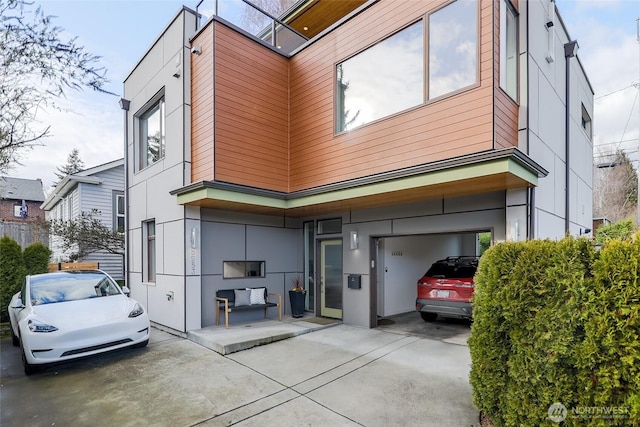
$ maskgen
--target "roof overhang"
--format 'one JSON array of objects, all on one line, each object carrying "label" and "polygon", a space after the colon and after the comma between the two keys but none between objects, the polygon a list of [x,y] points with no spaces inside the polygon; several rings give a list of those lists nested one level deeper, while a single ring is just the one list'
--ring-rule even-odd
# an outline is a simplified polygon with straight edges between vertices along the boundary
[{"label": "roof overhang", "polygon": [[89,176],[67,175],[58,183],[54,190],[41,205],[40,208],[45,211],[49,211],[73,189],[79,183],[85,183],[98,185],[103,181],[97,177]]},{"label": "roof overhang", "polygon": [[288,193],[278,192],[214,181],[204,181],[186,186],[171,192],[177,199],[177,204],[262,214],[300,217],[338,212],[346,210],[363,209],[409,203],[440,198],[447,198],[512,189],[536,187],[539,178],[548,175],[547,171],[517,149],[511,148],[485,152],[357,179],[320,187]]}]

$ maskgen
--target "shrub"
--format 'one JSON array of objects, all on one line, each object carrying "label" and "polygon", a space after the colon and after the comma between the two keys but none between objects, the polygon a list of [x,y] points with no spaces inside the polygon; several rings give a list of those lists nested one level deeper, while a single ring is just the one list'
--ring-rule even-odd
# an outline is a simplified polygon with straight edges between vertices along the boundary
[{"label": "shrub", "polygon": [[630,218],[625,220],[622,220],[606,225],[599,227],[596,233],[595,238],[596,243],[601,245],[612,239],[621,239],[623,240],[628,239],[634,234],[634,223]]},{"label": "shrub", "polygon": [[40,242],[36,242],[24,249],[23,256],[26,274],[39,274],[48,272],[48,264],[51,254],[51,250],[41,243]]},{"label": "shrub", "polygon": [[0,239],[0,321],[4,322],[8,321],[8,316],[7,307],[13,295],[20,290],[23,281],[25,276],[25,272],[21,247],[15,240],[6,235]]},{"label": "shrub", "polygon": [[[586,406],[627,408],[631,420],[640,421],[640,233],[636,233],[634,241],[611,240],[602,250],[594,266],[595,283],[584,316],[584,328],[585,338],[576,351],[580,385]],[[629,420],[625,418],[619,425],[627,425]]]},{"label": "shrub", "polygon": [[[588,240],[568,238],[558,242],[538,241],[499,244],[488,250],[482,258],[475,278],[474,317],[469,344],[472,361],[470,377],[475,405],[493,420],[495,426],[524,426],[557,425],[548,418],[548,407],[555,402],[562,403],[569,411],[563,425],[572,426],[619,425],[636,425],[640,423],[640,232],[633,241],[612,240],[598,254]],[[604,418],[601,413],[580,413],[580,409],[591,410],[618,411],[618,418]]]}]

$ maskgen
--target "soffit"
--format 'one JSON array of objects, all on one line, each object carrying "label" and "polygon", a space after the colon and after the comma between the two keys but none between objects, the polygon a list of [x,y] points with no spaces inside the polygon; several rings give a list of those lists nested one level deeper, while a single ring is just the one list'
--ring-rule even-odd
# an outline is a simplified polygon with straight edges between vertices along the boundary
[{"label": "soffit", "polygon": [[287,13],[281,20],[288,25],[309,39],[314,37],[346,16],[368,1],[369,0],[309,0],[296,7],[293,11]]},{"label": "soffit", "polygon": [[301,217],[339,212],[347,210],[357,210],[404,204],[428,200],[465,196],[512,189],[533,187],[537,185],[539,173],[522,164],[514,158],[501,158],[406,176],[326,191],[290,193],[239,191],[239,188],[221,183],[202,183],[172,192],[176,195],[178,204],[217,209],[272,215],[284,215],[290,217]]}]

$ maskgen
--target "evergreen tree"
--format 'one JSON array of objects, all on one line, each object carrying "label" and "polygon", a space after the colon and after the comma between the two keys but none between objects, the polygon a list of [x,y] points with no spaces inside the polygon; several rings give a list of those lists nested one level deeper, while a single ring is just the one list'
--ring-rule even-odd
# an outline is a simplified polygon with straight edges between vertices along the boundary
[{"label": "evergreen tree", "polygon": [[75,147],[68,156],[66,164],[61,167],[60,166],[56,167],[58,172],[54,172],[58,179],[53,185],[55,187],[65,176],[74,174],[84,169],[84,163],[81,159],[79,155],[79,150]]}]

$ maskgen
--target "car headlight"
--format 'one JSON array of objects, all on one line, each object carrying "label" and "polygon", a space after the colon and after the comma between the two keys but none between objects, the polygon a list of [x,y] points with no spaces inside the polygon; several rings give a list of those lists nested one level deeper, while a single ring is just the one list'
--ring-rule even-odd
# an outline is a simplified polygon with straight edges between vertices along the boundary
[{"label": "car headlight", "polygon": [[28,322],[28,328],[33,332],[42,332],[46,333],[50,332],[54,332],[58,330],[58,328],[52,325],[40,322],[30,319]]},{"label": "car headlight", "polygon": [[128,317],[131,318],[137,317],[144,313],[144,311],[142,307],[141,307],[139,303],[136,303],[133,309],[129,314]]}]

